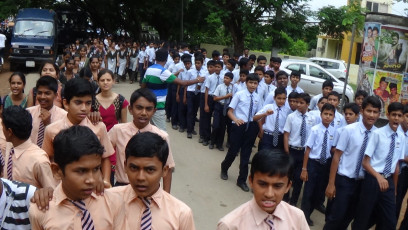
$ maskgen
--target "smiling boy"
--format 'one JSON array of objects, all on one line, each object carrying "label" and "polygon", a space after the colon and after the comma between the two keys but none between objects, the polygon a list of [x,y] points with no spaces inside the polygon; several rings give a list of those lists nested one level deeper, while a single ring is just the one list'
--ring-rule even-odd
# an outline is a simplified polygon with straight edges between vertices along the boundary
[{"label": "smiling boy", "polygon": [[290,229],[305,230],[309,229],[304,215],[301,210],[282,201],[284,194],[288,192],[292,183],[290,179],[293,173],[293,164],[289,155],[279,151],[274,152],[270,150],[262,150],[253,157],[250,174],[248,178],[250,186],[254,193],[253,199],[243,204],[222,218],[218,223],[217,230],[228,230],[249,229],[253,230],[274,229]]}]

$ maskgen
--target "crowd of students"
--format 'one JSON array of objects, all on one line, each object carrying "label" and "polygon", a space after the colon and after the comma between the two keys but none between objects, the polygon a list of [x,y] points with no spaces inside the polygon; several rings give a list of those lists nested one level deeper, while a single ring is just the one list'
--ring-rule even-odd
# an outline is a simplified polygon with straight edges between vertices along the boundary
[{"label": "crowd of students", "polygon": [[[149,45],[150,55],[143,59],[141,87],[133,92],[128,102],[123,96],[112,91],[113,83],[125,76],[119,71],[123,54],[117,51],[116,70],[109,70],[109,54],[104,55],[104,42],[96,39],[93,46],[85,50],[73,45],[68,47],[70,54],[77,48],[80,54],[79,77],[75,71],[76,61],[64,55],[61,64],[45,63],[40,69],[40,78],[28,95],[24,94],[25,78],[23,73],[13,73],[10,78],[11,93],[4,98],[0,138],[2,175],[0,197],[1,228],[9,229],[195,229],[192,211],[187,205],[170,194],[173,169],[175,165],[166,130],[166,119],[174,130],[187,133],[187,138],[198,135],[200,144],[224,152],[224,141],[228,150],[221,164],[220,179],[229,180],[228,170],[239,154],[240,160],[237,184],[243,191],[253,191],[254,198],[220,219],[216,229],[307,229],[314,224],[310,217],[315,208],[325,213],[325,229],[346,229],[353,220],[352,229],[367,229],[375,224],[378,229],[395,229],[403,200],[408,187],[406,162],[408,121],[408,106],[397,102],[391,103],[387,110],[388,124],[380,128],[374,126],[380,114],[381,104],[378,98],[363,91],[356,91],[355,102],[344,105],[343,114],[337,111],[340,97],[329,80],[322,83],[322,93],[312,98],[297,85],[302,75],[295,70],[288,74],[280,69],[281,58],[272,57],[268,66],[266,57],[250,55],[246,49],[242,56],[214,51],[210,60],[202,48],[190,56],[187,45],[183,44],[178,52],[163,45],[155,51],[153,43]],[[126,71],[131,81],[136,81],[136,70]],[[250,157],[255,143],[259,149],[250,162]],[[297,206],[303,186],[303,193],[299,210]],[[127,110],[134,119],[127,123]],[[107,39],[108,47],[115,47],[114,42]],[[407,220],[404,219],[400,229],[406,229]],[[118,50],[123,50],[124,44],[120,42]],[[146,49],[142,45],[138,54]],[[29,198],[37,205],[29,204]],[[195,127],[198,121],[198,133]]]}]

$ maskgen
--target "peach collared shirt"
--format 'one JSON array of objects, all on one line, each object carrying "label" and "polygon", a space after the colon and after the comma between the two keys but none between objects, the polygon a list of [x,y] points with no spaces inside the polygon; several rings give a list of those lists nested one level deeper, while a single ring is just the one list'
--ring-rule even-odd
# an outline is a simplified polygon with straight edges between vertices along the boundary
[{"label": "peach collared shirt", "polygon": [[[173,196],[166,192],[160,187],[158,191],[152,196],[152,201],[150,207],[152,215],[152,230],[195,230],[192,210],[184,203]],[[107,190],[123,197],[125,203],[126,221],[128,225],[128,229],[140,229],[141,223],[141,219],[145,206],[142,201],[138,198],[130,184],[126,186],[119,186]]]},{"label": "peach collared shirt", "polygon": [[[27,108],[27,110],[32,116],[32,129],[30,138],[31,138],[32,143],[37,143],[39,127],[42,120],[40,117],[41,111],[41,105],[37,105]],[[50,124],[62,119],[67,116],[67,111],[64,110],[57,106],[53,106],[49,111],[51,115],[50,120]]]},{"label": "peach collared shirt", "polygon": [[[44,132],[44,140],[42,148],[43,148],[50,158],[54,155],[53,141],[55,137],[61,130],[69,128],[73,125],[66,116],[64,118],[53,123],[47,126]],[[87,116],[79,125],[88,127],[95,133],[104,148],[103,158],[106,158],[110,156],[114,153],[114,150],[107,134],[106,127],[102,121],[95,125],[94,126]]]},{"label": "peach collared shirt", "polygon": [[4,132],[2,131],[3,129],[1,116],[0,119],[0,148],[3,154],[4,157],[4,153],[6,148],[6,142],[7,144],[4,134]]},{"label": "peach collared shirt", "polygon": [[[124,169],[125,153],[125,149],[128,142],[139,130],[134,124],[133,122],[128,122],[114,125],[108,134],[110,140],[116,151],[117,162],[116,165],[115,176],[117,181],[123,183],[129,183],[128,178],[126,174]],[[169,141],[169,136],[166,132],[161,130],[155,126],[149,123],[147,126],[140,130],[140,132],[151,132],[157,134],[167,141],[169,148],[169,155],[166,164],[170,168],[174,168],[175,165]]]},{"label": "peach collared shirt", "polygon": [[[46,152],[33,143],[32,143],[30,139],[15,147],[14,148],[14,154],[12,157],[12,174],[13,180],[27,183],[32,185],[38,188],[50,187],[55,188],[57,184],[56,180],[54,179],[52,171],[50,165],[50,161]],[[6,150],[3,155],[5,163],[5,165],[3,168],[3,178],[7,178],[7,167],[11,148],[13,147],[12,143],[8,142],[7,141]]]},{"label": "peach collared shirt", "polygon": [[245,229],[258,230],[268,230],[270,229],[269,225],[264,220],[271,216],[273,220],[275,229],[294,230],[308,230],[310,229],[307,223],[303,212],[299,209],[283,201],[280,202],[276,208],[273,214],[269,214],[262,210],[257,204],[254,198],[253,199],[243,204],[222,218],[219,222],[217,226],[217,230],[241,230]]},{"label": "peach collared shirt", "polygon": [[[54,191],[52,199],[49,204],[49,208],[46,212],[40,211],[36,205],[30,205],[29,212],[29,217],[31,224],[32,230],[43,229],[74,230],[82,230],[82,226],[81,222],[82,212],[67,199],[69,199],[64,192],[60,183]],[[98,196],[92,193],[90,197],[84,200],[85,205],[92,218],[95,229],[99,230],[122,230],[126,229],[125,210],[123,207],[124,203],[120,195],[111,192],[105,189],[103,196]]]}]

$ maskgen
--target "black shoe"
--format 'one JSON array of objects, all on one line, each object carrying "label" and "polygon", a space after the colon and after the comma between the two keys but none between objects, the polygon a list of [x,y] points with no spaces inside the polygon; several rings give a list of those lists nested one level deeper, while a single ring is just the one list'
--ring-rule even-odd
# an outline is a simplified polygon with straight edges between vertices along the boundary
[{"label": "black shoe", "polygon": [[192,133],[193,135],[197,135],[197,133],[194,129]]},{"label": "black shoe", "polygon": [[203,143],[203,146],[208,146],[209,144],[209,142],[207,141],[203,141],[202,145]]},{"label": "black shoe", "polygon": [[221,147],[217,147],[218,150],[220,151],[224,151],[224,149],[221,145]]},{"label": "black shoe", "polygon": [[214,149],[214,145],[212,144],[210,144],[209,147],[209,149]]},{"label": "black shoe", "polygon": [[227,171],[221,170],[220,178],[223,180],[228,180],[228,175]]},{"label": "black shoe", "polygon": [[243,191],[248,192],[249,192],[249,188],[245,182],[241,183],[237,183],[237,186],[241,188]]},{"label": "black shoe", "polygon": [[306,218],[306,220],[309,226],[314,226],[314,222],[309,218]]},{"label": "black shoe", "polygon": [[173,125],[172,127],[175,131],[176,129],[177,131],[178,127],[177,125]]},{"label": "black shoe", "polygon": [[191,133],[187,133],[187,138],[191,138],[190,139],[192,138],[192,134]]},{"label": "black shoe", "polygon": [[229,148],[230,146],[230,144],[228,142],[226,145],[226,148]]},{"label": "black shoe", "polygon": [[319,206],[315,208],[317,210],[323,214],[325,214],[326,210],[325,206],[323,204],[319,205]]},{"label": "black shoe", "polygon": [[170,118],[166,118],[166,122],[170,122]]},{"label": "black shoe", "polygon": [[180,128],[179,131],[181,133],[183,133],[185,130],[182,128]]},{"label": "black shoe", "polygon": [[201,136],[198,141],[198,143],[203,143],[203,138]]}]

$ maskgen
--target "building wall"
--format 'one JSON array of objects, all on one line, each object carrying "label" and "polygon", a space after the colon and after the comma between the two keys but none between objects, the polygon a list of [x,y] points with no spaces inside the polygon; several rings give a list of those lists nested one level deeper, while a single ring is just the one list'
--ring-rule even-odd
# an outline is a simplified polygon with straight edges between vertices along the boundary
[{"label": "building wall", "polygon": [[[368,0],[370,2],[375,3],[379,3],[378,12],[385,13],[392,13],[392,6],[393,0]],[[363,8],[367,6],[367,0],[363,0],[361,1],[361,5]]]}]

